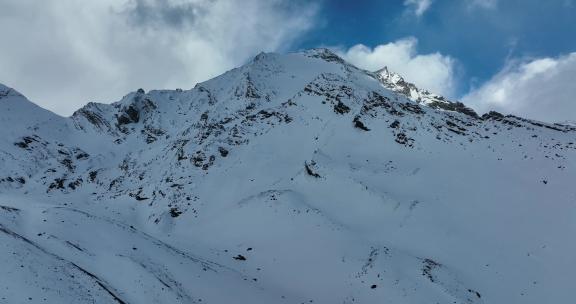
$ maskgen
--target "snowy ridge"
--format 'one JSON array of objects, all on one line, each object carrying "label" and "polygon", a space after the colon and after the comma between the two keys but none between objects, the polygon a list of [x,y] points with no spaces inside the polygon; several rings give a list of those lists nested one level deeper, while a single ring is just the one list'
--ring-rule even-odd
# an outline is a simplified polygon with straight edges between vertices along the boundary
[{"label": "snowy ridge", "polygon": [[38,107],[13,90],[0,85],[0,209],[0,263],[8,266],[0,280],[0,303],[385,303],[563,303],[571,294],[570,281],[576,266],[576,247],[571,239],[576,230],[576,193],[571,185],[576,178],[576,127],[566,124],[549,124],[493,112],[480,116],[463,105],[421,90],[385,69],[375,73],[359,70],[325,48],[283,55],[262,52],[251,62],[187,90],[134,91],[113,104],[90,103],[65,119]]},{"label": "snowy ridge", "polygon": [[478,117],[474,110],[467,107],[463,103],[450,101],[439,95],[431,93],[426,90],[422,90],[418,88],[412,83],[406,82],[399,74],[389,71],[387,67],[385,67],[375,72],[375,77],[380,80],[385,87],[395,92],[397,92],[415,102],[426,105],[433,108],[459,112],[476,117]]}]

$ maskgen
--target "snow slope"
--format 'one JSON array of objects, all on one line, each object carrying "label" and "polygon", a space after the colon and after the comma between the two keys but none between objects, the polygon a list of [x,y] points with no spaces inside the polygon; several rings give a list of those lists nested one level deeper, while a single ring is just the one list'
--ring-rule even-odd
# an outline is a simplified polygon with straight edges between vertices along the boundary
[{"label": "snow slope", "polygon": [[465,106],[421,90],[386,70],[370,73],[354,67],[326,49],[318,49],[285,55],[262,53],[249,63],[188,90],[132,92],[114,104],[89,104],[65,119],[36,106],[11,88],[0,86],[0,264],[4,270],[0,278],[0,303],[570,303],[576,260],[576,244],[572,241],[576,228],[576,127],[568,125],[548,124],[493,112],[480,116]]}]

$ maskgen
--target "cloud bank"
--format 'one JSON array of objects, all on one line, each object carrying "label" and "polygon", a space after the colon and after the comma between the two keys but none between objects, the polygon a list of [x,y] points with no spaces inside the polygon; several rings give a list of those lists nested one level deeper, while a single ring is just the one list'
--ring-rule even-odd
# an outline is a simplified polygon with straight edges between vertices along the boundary
[{"label": "cloud bank", "polygon": [[68,115],[88,101],[110,102],[118,99],[130,90],[160,88],[190,88],[195,84],[241,64],[260,51],[283,51],[312,26],[317,7],[305,1],[271,0],[220,1],[208,0],[110,0],[88,1],[60,0],[5,0],[0,2],[0,35],[2,42],[0,49],[0,82],[15,88],[39,104],[60,114]]},{"label": "cloud bank", "polygon": [[449,56],[443,55],[437,52],[429,54],[418,54],[417,49],[417,39],[411,37],[370,48],[361,44],[356,45],[346,50],[339,50],[341,56],[351,63],[366,70],[375,71],[386,66],[392,71],[402,75],[406,80],[415,84],[419,87],[449,97],[454,96],[455,86],[455,60]]},{"label": "cloud bank", "polygon": [[576,87],[573,82],[576,77],[576,52],[555,58],[549,57],[522,61],[516,60],[509,63],[498,73],[485,83],[462,98],[461,100],[481,112],[494,110],[550,122],[576,121]]}]

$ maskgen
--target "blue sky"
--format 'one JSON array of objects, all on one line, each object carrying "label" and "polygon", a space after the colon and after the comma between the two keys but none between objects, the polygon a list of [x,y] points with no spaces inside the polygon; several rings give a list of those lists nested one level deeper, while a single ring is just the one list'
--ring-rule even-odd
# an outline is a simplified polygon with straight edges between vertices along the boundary
[{"label": "blue sky", "polygon": [[420,87],[466,103],[480,112],[494,110],[546,121],[576,121],[576,84],[576,0],[308,0],[110,0],[88,1],[64,0],[1,0],[0,5],[0,83],[16,88],[38,104],[62,115],[68,115],[89,101],[112,102],[137,89],[187,88],[245,63],[260,51],[285,52],[316,47],[330,47],[347,60],[363,69],[374,70],[386,66]]},{"label": "blue sky", "polygon": [[393,1],[363,0],[365,1],[328,0],[322,2],[322,9],[319,14],[318,26],[305,35],[295,48],[307,48],[323,45],[349,47],[360,43],[371,47],[410,36],[418,39],[418,50],[423,53],[439,52],[457,59],[462,83],[459,83],[458,94],[464,94],[469,90],[471,85],[482,83],[499,71],[509,58],[524,58],[553,57],[576,51],[576,2],[561,0],[526,0],[472,1],[440,0],[430,1],[429,7],[419,16],[411,12],[411,7],[401,0]]}]

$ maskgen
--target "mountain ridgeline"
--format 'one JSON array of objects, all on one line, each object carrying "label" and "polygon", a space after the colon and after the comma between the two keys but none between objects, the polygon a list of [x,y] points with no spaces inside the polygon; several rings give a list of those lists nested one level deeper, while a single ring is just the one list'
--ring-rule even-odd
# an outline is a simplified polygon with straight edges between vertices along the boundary
[{"label": "mountain ridgeline", "polygon": [[187,90],[138,90],[111,104],[89,103],[69,117],[61,117],[35,105],[13,89],[0,85],[0,242],[7,245],[0,252],[0,262],[6,269],[0,280],[0,303],[460,303],[566,303],[571,296],[572,273],[576,270],[576,245],[571,239],[576,231],[576,168],[576,126],[545,123],[493,112],[480,115],[464,105],[418,88],[387,69],[371,72],[356,68],[327,49],[316,49],[288,54],[261,53],[249,63]]}]

